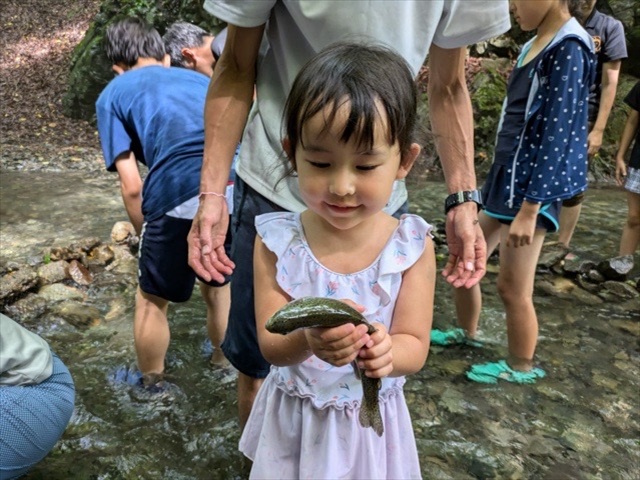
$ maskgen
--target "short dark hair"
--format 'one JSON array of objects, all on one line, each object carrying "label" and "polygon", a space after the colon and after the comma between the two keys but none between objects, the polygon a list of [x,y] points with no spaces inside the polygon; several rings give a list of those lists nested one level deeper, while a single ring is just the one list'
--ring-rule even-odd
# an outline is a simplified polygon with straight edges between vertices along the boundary
[{"label": "short dark hair", "polygon": [[182,48],[200,47],[204,42],[204,37],[210,36],[214,36],[201,28],[193,24],[186,22],[176,22],[169,27],[162,38],[163,39],[166,51],[170,56],[172,66],[181,67],[186,67],[187,65],[182,55]]},{"label": "short dark hair", "polygon": [[340,42],[323,49],[304,66],[296,77],[285,105],[283,120],[286,134],[289,139],[292,155],[301,139],[303,124],[326,107],[332,108],[326,123],[331,124],[337,111],[347,99],[350,103],[350,112],[341,137],[341,141],[348,142],[354,134],[357,142],[370,148],[373,144],[375,123],[380,114],[376,101],[382,104],[387,116],[389,144],[399,143],[401,154],[407,153],[414,139],[417,117],[417,88],[410,66],[398,53],[387,47],[373,44]]},{"label": "short dark hair", "polygon": [[154,27],[145,21],[141,19],[133,17],[127,17],[112,24],[107,28],[105,36],[106,46],[106,55],[113,64],[123,64],[130,67],[136,64],[139,58],[153,58],[159,61],[163,61],[165,54],[165,49],[160,35]]}]

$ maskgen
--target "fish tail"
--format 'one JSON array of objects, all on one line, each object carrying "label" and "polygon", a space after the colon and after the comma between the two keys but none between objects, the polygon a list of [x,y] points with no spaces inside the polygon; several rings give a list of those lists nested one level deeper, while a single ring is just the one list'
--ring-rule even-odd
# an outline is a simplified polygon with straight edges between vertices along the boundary
[{"label": "fish tail", "polygon": [[376,401],[374,405],[365,404],[361,405],[359,416],[359,421],[362,427],[367,428],[371,428],[375,431],[378,436],[382,436],[384,430],[383,425],[382,419],[378,404]]}]

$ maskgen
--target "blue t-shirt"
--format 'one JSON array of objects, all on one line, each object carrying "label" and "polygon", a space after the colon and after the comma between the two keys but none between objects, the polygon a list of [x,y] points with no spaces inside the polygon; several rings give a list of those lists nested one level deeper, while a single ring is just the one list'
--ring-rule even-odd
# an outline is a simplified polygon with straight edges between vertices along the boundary
[{"label": "blue t-shirt", "polygon": [[207,76],[188,69],[157,66],[150,66],[128,71],[112,80],[103,91],[96,102],[97,123],[107,170],[116,172],[115,159],[122,153],[132,150],[138,160],[147,165],[148,173],[143,186],[142,212],[146,221],[152,221],[198,194],[204,144],[204,106],[209,80]]},{"label": "blue t-shirt", "polygon": [[624,33],[624,27],[620,21],[608,15],[603,14],[594,8],[591,14],[584,23],[584,29],[591,35],[594,42],[597,59],[597,67],[595,83],[592,86],[589,97],[589,121],[594,123],[597,118],[600,103],[602,72],[602,68],[604,63],[620,60],[627,58],[627,52],[626,41]]}]

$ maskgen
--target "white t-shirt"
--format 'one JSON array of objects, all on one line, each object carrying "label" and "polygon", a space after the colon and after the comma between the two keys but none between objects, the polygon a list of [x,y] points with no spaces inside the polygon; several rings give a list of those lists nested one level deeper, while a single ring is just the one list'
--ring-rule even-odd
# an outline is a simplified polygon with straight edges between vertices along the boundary
[{"label": "white t-shirt", "polygon": [[[205,0],[204,7],[209,13],[230,24],[242,27],[255,27],[267,23],[266,32],[267,45],[263,47],[258,61],[257,95],[245,129],[236,173],[259,193],[287,210],[299,212],[306,209],[300,197],[296,178],[288,177],[281,181],[285,174],[284,156],[281,145],[282,136],[282,114],[287,95],[299,70],[313,56],[325,47],[338,41],[361,39],[386,45],[400,53],[408,62],[416,75],[424,62],[432,42],[443,48],[456,48],[472,44],[504,33],[510,26],[507,0],[438,0],[418,1],[366,0],[346,1],[307,0],[293,1],[271,0]],[[386,210],[389,214],[394,212],[408,199],[404,182],[397,182]]]},{"label": "white t-shirt", "polygon": [[0,386],[12,386],[38,384],[50,377],[53,370],[53,359],[51,351],[46,341],[18,324],[5,315],[0,314]]}]

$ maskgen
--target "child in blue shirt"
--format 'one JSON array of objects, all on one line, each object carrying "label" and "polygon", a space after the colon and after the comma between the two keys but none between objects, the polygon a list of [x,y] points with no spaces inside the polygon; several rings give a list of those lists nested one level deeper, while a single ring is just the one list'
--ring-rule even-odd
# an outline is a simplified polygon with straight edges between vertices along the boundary
[{"label": "child in blue shirt", "polygon": [[[187,236],[198,205],[199,180],[204,146],[203,111],[210,77],[186,68],[170,68],[162,39],[154,28],[141,20],[130,18],[115,23],[106,31],[107,55],[119,75],[108,84],[96,102],[97,122],[107,170],[118,172],[124,204],[137,233],[141,235],[134,327],[134,337],[138,366],[142,374],[140,381],[147,386],[158,385],[162,380],[170,335],[167,314],[168,302],[185,302],[191,297],[196,276],[188,264]],[[230,299],[228,277],[223,283],[201,281],[200,287],[207,306],[207,319],[209,336],[215,348],[219,346],[225,333]],[[138,168],[138,161],[149,167],[143,184]]]},{"label": "child in blue shirt", "polygon": [[[588,93],[594,79],[595,67],[592,40],[569,11],[569,0],[511,0],[511,12],[524,31],[537,30],[536,36],[525,45],[510,78],[498,131],[494,161],[482,191],[485,210],[479,214],[479,221],[486,239],[489,253],[499,246],[500,260],[497,288],[506,310],[509,356],[507,360],[473,366],[466,376],[476,382],[495,383],[500,379],[517,383],[532,383],[546,374],[542,369],[532,367],[538,334],[538,322],[532,299],[536,266],[546,232],[556,232],[561,201],[587,189],[587,147]],[[456,289],[455,296],[459,322],[472,338],[475,333],[481,309],[481,295],[479,285],[468,290]]]}]

